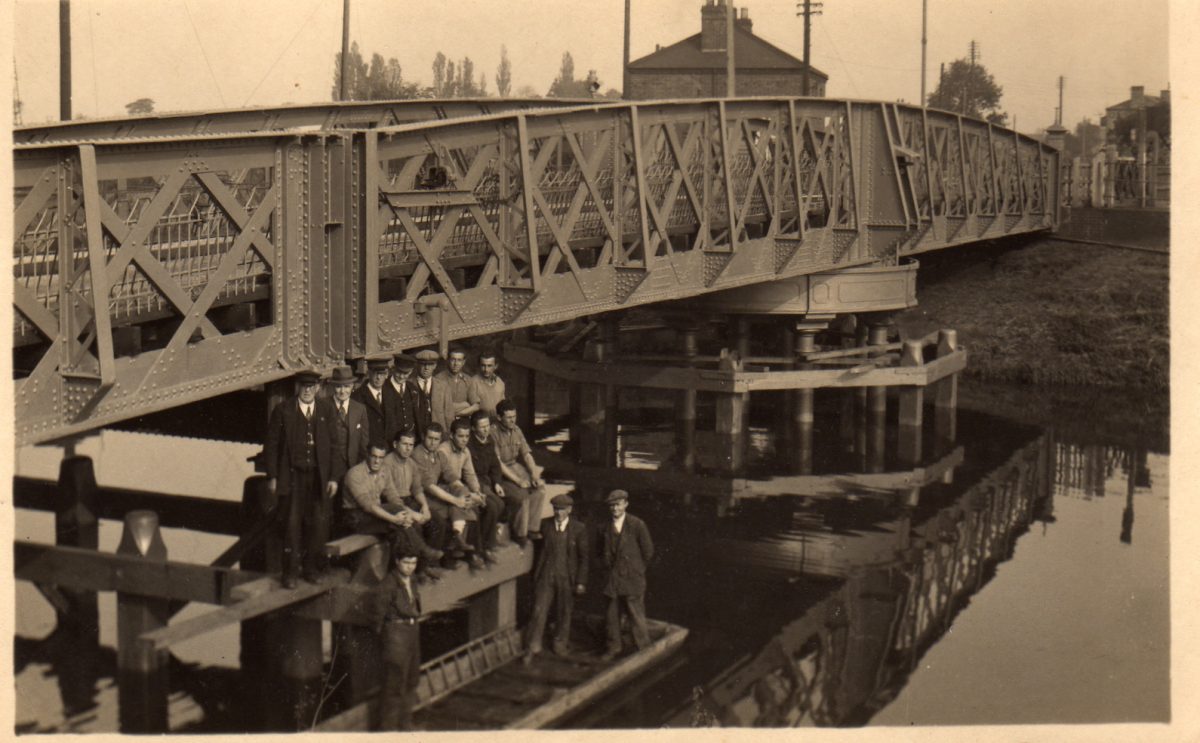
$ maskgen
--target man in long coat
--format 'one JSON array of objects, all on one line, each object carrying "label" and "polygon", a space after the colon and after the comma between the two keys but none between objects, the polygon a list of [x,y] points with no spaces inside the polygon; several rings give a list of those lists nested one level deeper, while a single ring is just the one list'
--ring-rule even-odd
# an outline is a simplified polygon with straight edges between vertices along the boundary
[{"label": "man in long coat", "polygon": [[352,398],[365,405],[368,415],[371,445],[380,446],[387,450],[391,443],[387,440],[383,399],[384,387],[388,377],[389,358],[367,358],[367,381],[353,392]]},{"label": "man in long coat", "polygon": [[416,359],[410,355],[401,353],[394,356],[389,380],[383,386],[382,398],[383,404],[383,414],[386,430],[386,440],[390,445],[395,442],[397,434],[404,431],[413,431],[415,440],[420,440],[422,432],[416,430],[416,412],[419,405],[419,390],[410,378],[416,365]]},{"label": "man in long coat", "polygon": [[534,570],[534,606],[528,634],[526,660],[541,652],[545,626],[551,605],[556,605],[556,628],[553,649],[556,654],[565,655],[569,650],[569,637],[574,596],[585,593],[588,570],[588,539],[586,526],[580,520],[570,518],[574,500],[567,494],[560,494],[552,499],[553,517],[545,519],[542,527],[543,545]]},{"label": "man in long coat", "polygon": [[327,403],[319,405],[316,398],[321,378],[319,371],[306,370],[295,375],[297,395],[278,404],[271,413],[264,450],[269,492],[279,499],[279,510],[285,525],[283,556],[283,585],[294,588],[302,562],[305,579],[312,580],[326,567],[324,544],[329,539],[330,502],[336,490],[336,482],[332,478],[332,410]]},{"label": "man in long coat", "polygon": [[608,599],[606,622],[607,626],[607,648],[603,658],[609,661],[621,652],[620,619],[622,612],[628,614],[635,643],[639,650],[650,644],[645,613],[646,568],[654,554],[654,547],[647,526],[640,518],[626,512],[629,497],[625,490],[611,491],[606,500],[613,520],[601,526],[598,542],[598,559],[604,572],[603,593]]},{"label": "man in long coat", "polygon": [[355,380],[353,373],[349,366],[338,366],[333,371],[329,383],[333,395],[328,399],[331,409],[331,435],[332,445],[330,478],[340,490],[343,486],[343,478],[350,469],[367,458],[370,437],[368,413],[364,405],[358,401],[351,399]]}]

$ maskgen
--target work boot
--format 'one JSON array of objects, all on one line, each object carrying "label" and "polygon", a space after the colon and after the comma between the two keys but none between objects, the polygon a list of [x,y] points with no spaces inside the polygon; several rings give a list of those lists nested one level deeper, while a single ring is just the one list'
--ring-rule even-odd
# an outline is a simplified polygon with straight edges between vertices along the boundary
[{"label": "work boot", "polygon": [[471,568],[478,569],[485,567],[485,561],[476,554],[472,552],[467,555],[467,561]]},{"label": "work boot", "polygon": [[484,562],[490,565],[497,564],[498,560],[495,553],[495,550],[485,550],[482,555]]},{"label": "work boot", "polygon": [[420,556],[427,562],[437,562],[441,560],[445,553],[441,550],[427,547]]},{"label": "work boot", "polygon": [[466,541],[464,532],[455,532],[451,545],[459,551],[469,554],[475,552],[474,548]]}]

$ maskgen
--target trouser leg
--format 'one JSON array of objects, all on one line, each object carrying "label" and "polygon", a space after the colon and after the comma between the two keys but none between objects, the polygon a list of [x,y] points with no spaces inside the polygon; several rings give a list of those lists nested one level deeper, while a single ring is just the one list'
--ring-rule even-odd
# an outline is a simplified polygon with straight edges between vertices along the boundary
[{"label": "trouser leg", "polygon": [[503,500],[493,492],[485,494],[486,502],[479,515],[479,523],[480,539],[479,548],[487,550],[495,549],[497,545],[497,527],[501,514],[504,510],[505,505]]},{"label": "trouser leg", "polygon": [[[287,494],[283,494],[286,501],[282,506],[284,511],[283,576],[294,578],[299,575],[302,550],[302,535],[303,505],[302,501],[303,483],[294,483]],[[304,477],[297,473],[297,477]]]},{"label": "trouser leg", "polygon": [[527,645],[531,653],[541,650],[546,621],[548,616],[550,605],[554,597],[553,584],[545,580],[539,581],[535,589],[535,597],[534,606],[527,637]]},{"label": "trouser leg", "polygon": [[440,503],[435,504],[431,498],[430,505],[431,519],[425,527],[426,531],[427,543],[438,549],[447,549],[450,532],[450,511],[449,507]]},{"label": "trouser leg", "polygon": [[564,652],[568,649],[574,597],[572,586],[568,582],[564,581],[557,586],[556,594],[556,616],[557,624],[554,643],[556,652]]},{"label": "trouser leg", "polygon": [[620,597],[616,596],[607,597],[606,625],[607,635],[607,651],[611,653],[619,653],[621,648],[620,623]]},{"label": "trouser leg", "polygon": [[304,572],[311,578],[327,569],[328,562],[325,555],[325,546],[329,539],[329,502],[319,487],[310,496],[305,515],[305,529]]},{"label": "trouser leg", "polygon": [[638,649],[643,649],[649,645],[649,636],[646,619],[644,601],[644,594],[637,594],[624,597],[630,618],[634,640]]},{"label": "trouser leg", "polygon": [[530,501],[531,495],[530,491],[520,487],[510,481],[506,481],[501,484],[505,492],[506,518],[510,526],[511,536],[515,539],[525,538],[528,532]]}]

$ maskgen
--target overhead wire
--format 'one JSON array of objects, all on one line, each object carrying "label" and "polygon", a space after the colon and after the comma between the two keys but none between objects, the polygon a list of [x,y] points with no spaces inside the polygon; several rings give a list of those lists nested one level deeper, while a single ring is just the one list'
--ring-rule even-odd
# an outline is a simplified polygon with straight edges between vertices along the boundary
[{"label": "overhead wire", "polygon": [[188,0],[182,0],[186,12],[195,37],[212,79],[216,88],[223,107],[227,107],[219,82],[211,64],[204,46],[199,36],[198,31],[189,7]]},{"label": "overhead wire", "polygon": [[246,97],[242,104],[244,108],[253,96],[269,76],[279,62],[291,47],[302,31],[308,27],[310,21],[323,4],[323,0],[315,0],[312,9],[306,18],[298,27],[295,33],[265,72],[263,76]]}]

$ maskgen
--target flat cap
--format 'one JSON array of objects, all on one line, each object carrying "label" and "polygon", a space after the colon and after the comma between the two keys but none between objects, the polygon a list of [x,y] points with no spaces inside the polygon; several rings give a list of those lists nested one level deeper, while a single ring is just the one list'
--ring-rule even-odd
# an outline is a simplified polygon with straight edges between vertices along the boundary
[{"label": "flat cap", "polygon": [[389,366],[391,360],[390,356],[372,356],[366,358],[366,363],[368,371],[375,371],[386,370]]},{"label": "flat cap", "polygon": [[313,369],[305,369],[297,372],[294,376],[295,382],[302,384],[312,384],[319,383],[322,378],[322,374],[320,371]]},{"label": "flat cap", "polygon": [[573,499],[569,494],[564,493],[558,495],[551,499],[551,505],[554,507],[559,508],[572,507],[574,502]]},{"label": "flat cap", "polygon": [[424,363],[439,361],[441,357],[437,351],[433,349],[423,349],[414,354],[416,361]]},{"label": "flat cap", "polygon": [[395,369],[405,371],[410,371],[415,368],[417,362],[414,357],[406,353],[395,354],[393,358],[393,364]]},{"label": "flat cap", "polygon": [[615,489],[609,493],[605,500],[606,505],[623,500],[628,501],[629,497],[627,492],[621,489]]}]

